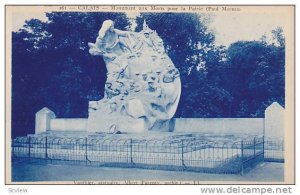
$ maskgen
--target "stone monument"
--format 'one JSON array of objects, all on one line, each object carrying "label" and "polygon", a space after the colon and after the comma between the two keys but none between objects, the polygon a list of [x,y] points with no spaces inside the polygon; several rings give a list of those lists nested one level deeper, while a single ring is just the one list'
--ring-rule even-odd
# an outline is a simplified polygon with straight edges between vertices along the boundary
[{"label": "stone monument", "polygon": [[36,113],[35,122],[35,134],[46,132],[46,131],[51,129],[50,125],[51,119],[57,118],[54,112],[49,109],[45,107]]},{"label": "stone monument", "polygon": [[104,132],[108,133],[125,132],[164,131],[169,131],[169,122],[175,113],[177,108],[181,92],[181,83],[178,71],[165,51],[162,39],[158,35],[155,31],[150,29],[144,20],[142,32],[136,32],[122,31],[114,28],[114,22],[106,19],[103,23],[95,43],[88,43],[89,47],[89,51],[91,55],[101,55],[105,62],[107,70],[107,79],[105,85],[104,98],[98,101],[89,102],[89,115],[87,123],[87,130],[91,132]]},{"label": "stone monument", "polygon": [[270,106],[266,108],[265,113],[265,127],[264,134],[266,138],[280,139],[284,139],[284,128],[285,114],[284,116],[285,109],[277,102],[273,102]]}]

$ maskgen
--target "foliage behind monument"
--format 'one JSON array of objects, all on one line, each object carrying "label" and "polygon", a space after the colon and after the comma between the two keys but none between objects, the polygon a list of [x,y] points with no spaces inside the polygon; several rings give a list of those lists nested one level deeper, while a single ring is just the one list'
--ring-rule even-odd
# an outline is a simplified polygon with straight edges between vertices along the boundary
[{"label": "foliage behind monument", "polygon": [[[144,18],[146,19],[150,28],[156,30],[164,42],[166,50],[175,65],[180,71],[182,83],[182,95],[175,117],[263,117],[263,111],[272,101],[277,101],[284,106],[284,64],[285,50],[284,45],[269,44],[263,41],[234,42],[228,49],[222,46],[216,46],[214,42],[214,34],[208,30],[200,15],[188,13],[161,13],[157,14],[143,13],[137,20],[137,31],[141,30]],[[47,14],[49,21],[45,22],[33,19],[27,22],[23,29],[12,34],[12,132],[14,136],[32,133],[34,128],[34,116],[35,112],[46,106],[55,112],[58,117],[87,117],[88,100],[97,100],[103,97],[104,84],[106,79],[106,72],[105,65],[101,57],[93,57],[89,55],[87,43],[95,40],[99,28],[103,21],[109,19],[114,20],[118,29],[125,30],[130,24],[125,13],[84,13],[70,12],[60,13],[56,12]],[[274,31],[275,38],[282,43],[282,32]]]}]

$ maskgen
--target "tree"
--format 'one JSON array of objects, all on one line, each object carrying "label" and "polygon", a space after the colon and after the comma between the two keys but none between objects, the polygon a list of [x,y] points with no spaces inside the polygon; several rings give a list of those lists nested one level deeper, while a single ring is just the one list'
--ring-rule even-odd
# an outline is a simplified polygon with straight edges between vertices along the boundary
[{"label": "tree", "polygon": [[276,29],[272,30],[272,33],[273,39],[278,46],[279,48],[283,48],[284,50],[285,46],[285,38],[283,32],[283,28],[281,27],[277,27]]},{"label": "tree", "polygon": [[[227,50],[224,46],[215,46],[213,33],[209,31],[201,15],[192,13],[142,13],[137,19],[137,31],[141,31],[144,19],[148,23],[149,27],[157,32],[164,42],[166,51],[181,74],[182,88],[182,93],[179,105],[175,117],[263,117],[265,108],[275,100],[284,106],[285,100],[284,76],[285,72],[285,42],[282,28],[276,28],[273,32],[274,44],[269,44],[263,39],[259,41],[239,41],[231,44]],[[97,36],[100,27],[104,20],[111,19],[115,21],[116,28],[124,30],[131,26],[125,13],[99,13],[57,12],[47,13],[48,21],[44,22],[34,19],[27,21],[23,29],[12,33],[12,137],[34,133],[34,123],[35,113],[43,107],[47,107],[54,111],[58,117],[88,117],[88,100],[98,100],[102,98],[106,79],[106,68],[102,57],[91,56],[88,51],[88,42],[94,42]]]},{"label": "tree", "polygon": [[45,22],[35,19],[27,21],[23,28],[17,32],[13,32],[12,37],[12,130],[13,136],[24,135],[34,132],[34,123],[35,113],[43,107],[48,107],[56,113],[57,117],[87,117],[88,103],[89,100],[99,100],[103,95],[104,85],[106,78],[106,73],[105,64],[101,57],[96,57],[89,55],[87,42],[94,42],[103,21],[108,19],[115,20],[116,27],[120,29],[125,29],[129,24],[128,19],[125,13],[102,13],[62,12],[46,13],[49,21]]},{"label": "tree", "polygon": [[144,19],[147,22],[150,28],[156,30],[158,34],[163,40],[165,45],[166,51],[175,65],[180,70],[182,85],[182,93],[178,109],[177,110],[176,117],[221,117],[228,112],[228,106],[230,105],[231,97],[229,93],[222,87],[222,71],[225,65],[224,58],[225,52],[224,47],[216,47],[214,43],[214,37],[213,33],[209,31],[206,25],[203,21],[201,15],[194,13],[143,13],[137,17],[137,31],[141,31]]},{"label": "tree", "polygon": [[284,96],[285,92],[284,69],[285,61],[284,56],[284,50],[281,45],[276,47],[274,44],[268,44],[264,41],[238,41],[238,42],[231,44],[227,51],[228,59],[228,69],[226,73],[228,79],[224,79],[225,86],[234,98],[234,103],[232,106],[233,112],[235,117],[264,117],[264,111],[272,102],[276,101],[284,106]]}]

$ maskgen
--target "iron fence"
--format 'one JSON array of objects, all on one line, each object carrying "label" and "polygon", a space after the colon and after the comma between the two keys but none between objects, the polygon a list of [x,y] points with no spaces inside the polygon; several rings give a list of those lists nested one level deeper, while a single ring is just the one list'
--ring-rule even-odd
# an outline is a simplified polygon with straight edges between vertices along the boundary
[{"label": "iron fence", "polygon": [[284,142],[283,140],[273,139],[268,139],[266,140],[265,141],[265,151],[264,160],[267,162],[284,162]]},{"label": "iron fence", "polygon": [[234,142],[217,142],[207,141],[193,137],[189,138],[167,139],[125,139],[107,138],[103,137],[99,138],[91,138],[87,137],[83,138],[30,136],[26,137],[20,137],[12,140],[12,157],[15,158],[41,159],[51,163],[64,161],[73,162],[82,162],[88,165],[123,167],[130,167],[156,169],[191,171],[213,173],[233,174],[244,173],[244,171],[260,162],[264,160],[264,138],[262,137],[249,140],[242,140]]}]

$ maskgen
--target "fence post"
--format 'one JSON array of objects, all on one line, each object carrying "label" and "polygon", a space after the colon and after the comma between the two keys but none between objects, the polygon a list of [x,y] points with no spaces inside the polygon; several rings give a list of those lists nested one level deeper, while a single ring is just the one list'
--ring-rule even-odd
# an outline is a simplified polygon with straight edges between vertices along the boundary
[{"label": "fence post", "polygon": [[262,137],[263,141],[262,145],[263,155],[263,160],[264,162],[265,154],[265,137],[264,136]]},{"label": "fence post", "polygon": [[184,141],[182,138],[181,143],[181,154],[182,166],[185,168],[186,167],[184,163]]},{"label": "fence post", "polygon": [[45,138],[45,158],[47,162],[48,156],[48,144],[47,135]]},{"label": "fence post", "polygon": [[244,175],[244,162],[243,164],[244,158],[244,143],[242,139],[241,144],[241,175]]},{"label": "fence post", "polygon": [[88,161],[89,161],[88,158],[88,148],[87,137],[85,137],[85,143],[84,141],[85,145],[85,155],[86,165]]},{"label": "fence post", "polygon": [[254,152],[254,159],[256,155],[256,137],[254,137],[253,144],[254,144],[253,148]]},{"label": "fence post", "polygon": [[32,137],[28,136],[28,157],[30,160],[31,156],[31,148],[30,150],[31,146],[31,138]]},{"label": "fence post", "polygon": [[14,147],[15,149],[14,139],[12,139],[11,146],[12,153],[12,157],[15,157],[15,152],[14,149],[15,151]]},{"label": "fence post", "polygon": [[133,159],[133,148],[132,144],[133,146],[133,141],[131,137],[130,142],[130,163],[133,164],[134,164]]}]

